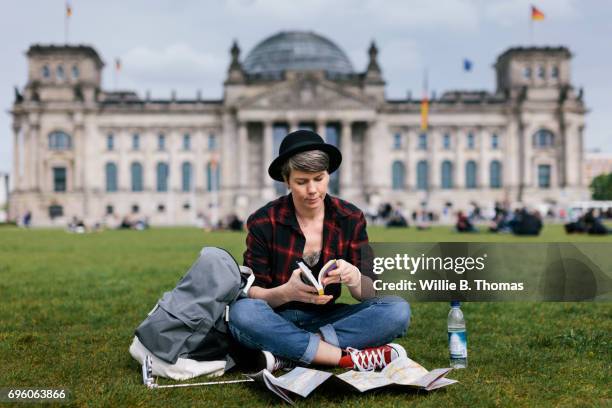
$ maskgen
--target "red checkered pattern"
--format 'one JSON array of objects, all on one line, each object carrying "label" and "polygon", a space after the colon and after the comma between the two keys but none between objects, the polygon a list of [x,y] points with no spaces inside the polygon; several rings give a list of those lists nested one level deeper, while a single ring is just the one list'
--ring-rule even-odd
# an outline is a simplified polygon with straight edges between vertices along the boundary
[{"label": "red checkered pattern", "polygon": [[[305,238],[296,219],[295,210],[291,193],[269,203],[252,214],[247,221],[248,234],[246,241],[247,249],[244,254],[244,264],[252,269],[256,277],[255,285],[267,288],[275,287],[287,283],[293,270],[297,268],[296,261],[302,260],[305,243]],[[344,259],[359,268],[361,264],[361,247],[368,244],[365,218],[361,210],[352,204],[328,194],[325,199],[325,212],[322,254],[323,264],[332,259]],[[340,293],[339,289],[333,293],[335,299]]]}]

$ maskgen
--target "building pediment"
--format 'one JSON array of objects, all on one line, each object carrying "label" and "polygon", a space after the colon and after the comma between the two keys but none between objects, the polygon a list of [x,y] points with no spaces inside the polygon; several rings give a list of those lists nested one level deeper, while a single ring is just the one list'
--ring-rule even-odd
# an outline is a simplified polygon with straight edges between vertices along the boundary
[{"label": "building pediment", "polygon": [[330,81],[313,78],[298,78],[300,79],[287,80],[281,83],[273,85],[268,89],[253,96],[240,100],[236,106],[240,109],[273,109],[277,110],[296,109],[325,109],[329,110],[372,109],[377,105],[374,100]]}]

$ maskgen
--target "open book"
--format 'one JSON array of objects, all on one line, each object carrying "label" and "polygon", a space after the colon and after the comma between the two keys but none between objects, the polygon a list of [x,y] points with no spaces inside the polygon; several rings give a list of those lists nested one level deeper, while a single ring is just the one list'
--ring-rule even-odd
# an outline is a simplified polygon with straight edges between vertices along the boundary
[{"label": "open book", "polygon": [[458,381],[444,378],[453,368],[445,368],[429,371],[408,357],[396,359],[380,372],[368,372],[348,371],[338,376],[328,372],[300,367],[298,367],[279,377],[275,377],[267,370],[263,370],[255,374],[250,374],[246,376],[264,384],[272,392],[290,404],[294,405],[293,396],[297,395],[305,398],[309,395],[320,385],[330,379],[351,389],[364,392],[374,389],[393,386],[398,387],[407,387],[420,390],[430,391],[456,383]]},{"label": "open book", "polygon": [[301,270],[302,281],[307,284],[315,287],[318,291],[319,295],[324,295],[324,289],[323,280],[327,275],[327,274],[337,268],[336,260],[334,259],[327,262],[320,270],[318,278],[315,278],[312,272],[304,262],[298,262],[298,265]]}]

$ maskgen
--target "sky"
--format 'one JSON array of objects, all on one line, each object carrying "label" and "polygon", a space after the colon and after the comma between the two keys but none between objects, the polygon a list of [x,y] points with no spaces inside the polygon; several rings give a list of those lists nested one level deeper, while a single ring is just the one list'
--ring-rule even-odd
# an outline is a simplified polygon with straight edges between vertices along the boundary
[{"label": "sky", "polygon": [[[428,71],[429,88],[438,95],[447,90],[462,89],[495,91],[493,63],[502,52],[513,46],[567,46],[573,54],[572,83],[577,89],[583,87],[587,109],[585,135],[587,148],[611,152],[612,84],[612,2],[591,0],[433,0],[427,1],[395,0],[139,0],[71,0],[73,14],[69,22],[68,43],[93,45],[105,62],[102,87],[106,90],[121,89],[135,90],[143,98],[148,90],[154,98],[170,98],[173,89],[179,98],[193,98],[199,89],[204,98],[220,99],[230,60],[229,50],[234,39],[242,49],[241,60],[262,40],[280,31],[299,30],[313,31],[330,39],[345,51],[357,71],[366,70],[368,45],[374,40],[379,48],[379,61],[386,83],[386,98],[404,98],[409,92],[417,98],[421,93],[424,70]],[[14,98],[14,86],[23,89],[27,79],[27,64],[25,53],[31,44],[65,44],[65,0],[2,0],[4,6],[0,18],[0,173],[12,169],[12,136],[10,111]],[[546,15],[543,21],[533,23],[533,37],[529,31],[531,3]],[[462,71],[464,57],[474,63],[471,73]],[[122,61],[122,70],[117,75],[113,65],[116,58]]]}]

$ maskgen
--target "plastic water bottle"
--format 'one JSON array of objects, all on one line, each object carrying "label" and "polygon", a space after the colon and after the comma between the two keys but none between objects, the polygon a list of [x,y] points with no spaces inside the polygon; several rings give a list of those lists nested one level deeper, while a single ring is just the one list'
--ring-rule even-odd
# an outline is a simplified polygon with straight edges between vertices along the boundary
[{"label": "plastic water bottle", "polygon": [[451,301],[451,309],[448,315],[448,335],[450,359],[450,364],[452,368],[467,368],[467,334],[464,316],[460,308],[460,301]]}]

